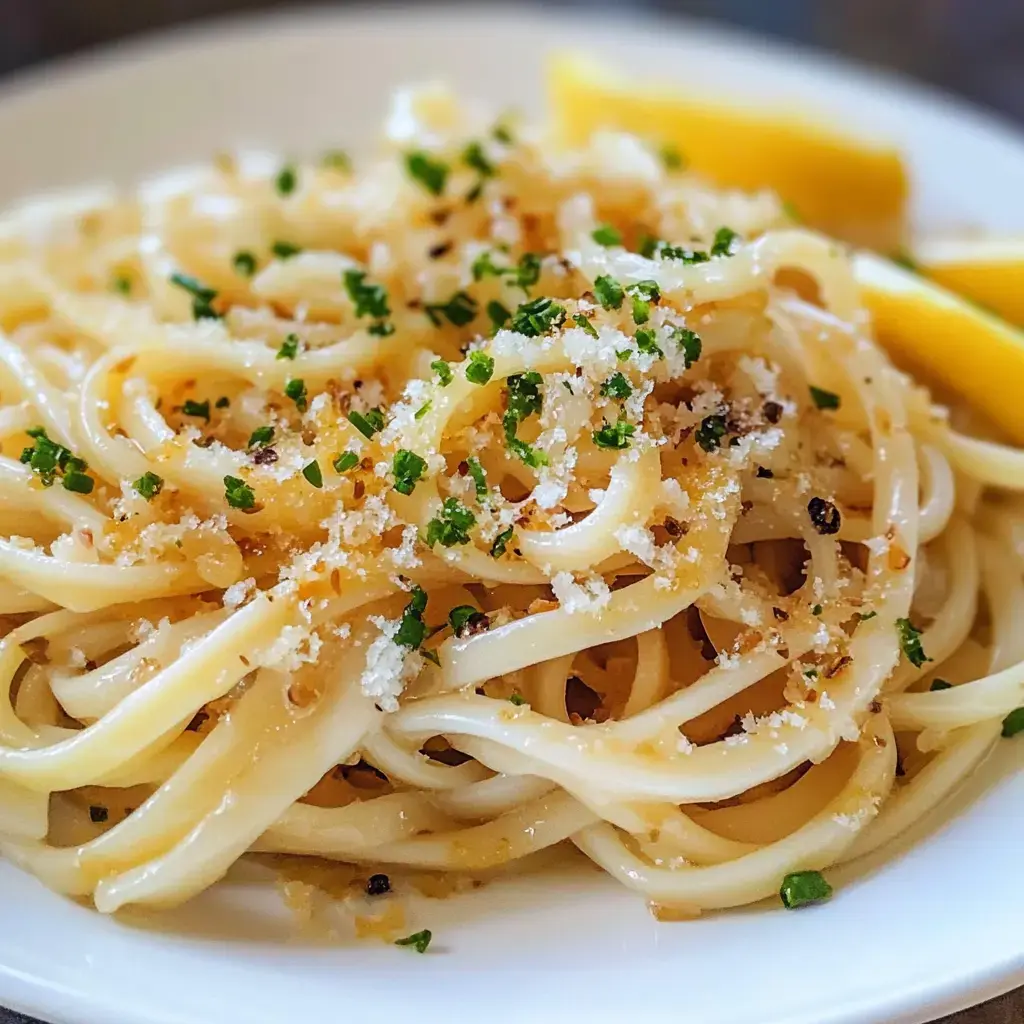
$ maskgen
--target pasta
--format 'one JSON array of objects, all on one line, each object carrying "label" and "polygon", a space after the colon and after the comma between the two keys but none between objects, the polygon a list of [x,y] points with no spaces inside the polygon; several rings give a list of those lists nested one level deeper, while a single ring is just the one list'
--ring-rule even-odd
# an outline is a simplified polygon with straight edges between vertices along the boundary
[{"label": "pasta", "polygon": [[876,345],[846,247],[797,224],[774,195],[717,191],[630,135],[598,133],[582,151],[559,153],[520,125],[487,123],[437,90],[399,96],[380,160],[356,174],[340,153],[301,167],[252,154],[150,182],[132,199],[97,193],[11,211],[0,225],[0,678],[0,851],[58,891],[92,900],[98,910],[179,904],[213,884],[245,853],[313,856],[376,870],[496,871],[557,844],[571,844],[668,918],[749,903],[781,892],[788,906],[827,896],[826,869],[884,845],[940,802],[1018,722],[1024,698],[1023,457],[991,440],[971,437]]}]

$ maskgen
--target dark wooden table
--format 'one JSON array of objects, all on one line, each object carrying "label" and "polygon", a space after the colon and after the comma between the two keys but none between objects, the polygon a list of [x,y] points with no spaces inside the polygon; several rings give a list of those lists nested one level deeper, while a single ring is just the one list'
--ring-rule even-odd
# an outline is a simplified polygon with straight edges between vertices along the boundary
[{"label": "dark wooden table", "polygon": [[[1024,4],[1019,0],[648,0],[632,0],[635,6],[705,17],[832,51],[860,61],[897,70],[993,108],[1024,125]],[[0,0],[0,74],[85,47],[213,15],[286,6],[283,0],[29,0]],[[945,1024],[1024,1024],[1024,988],[1016,992],[946,1019]],[[34,1024],[26,1017],[0,1009],[0,1024]],[[570,5],[599,10],[607,0],[576,0]]]}]

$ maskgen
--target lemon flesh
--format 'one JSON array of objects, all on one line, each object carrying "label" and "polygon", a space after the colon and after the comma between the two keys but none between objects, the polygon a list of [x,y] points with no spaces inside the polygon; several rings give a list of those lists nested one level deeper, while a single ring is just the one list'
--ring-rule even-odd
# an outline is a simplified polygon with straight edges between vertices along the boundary
[{"label": "lemon flesh", "polygon": [[915,246],[913,257],[922,273],[946,288],[970,299],[1014,324],[1024,326],[1024,238],[996,239],[978,239],[938,238],[921,241]]},{"label": "lemon flesh", "polygon": [[940,383],[982,411],[1016,443],[1024,445],[1024,333],[959,296],[922,277],[874,254],[861,252],[854,256],[854,269],[866,305],[872,316],[877,339],[908,369]]},{"label": "lemon flesh", "polygon": [[550,110],[556,138],[571,146],[581,145],[598,129],[622,130],[679,148],[689,169],[722,186],[749,190],[771,188],[805,223],[851,242],[884,250],[898,247],[902,233],[909,182],[901,159],[894,147],[835,130],[789,110],[753,109],[680,93],[676,86],[649,84],[636,85],[612,74],[586,56],[558,55],[549,63],[547,83]]}]

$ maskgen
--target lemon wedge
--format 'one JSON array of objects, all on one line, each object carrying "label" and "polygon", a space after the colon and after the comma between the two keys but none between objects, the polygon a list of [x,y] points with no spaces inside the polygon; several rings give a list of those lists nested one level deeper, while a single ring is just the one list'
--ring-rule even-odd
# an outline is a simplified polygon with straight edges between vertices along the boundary
[{"label": "lemon wedge", "polygon": [[1024,325],[1024,238],[988,239],[948,238],[922,240],[915,246],[913,257],[921,272],[945,287],[980,304],[1014,324]]},{"label": "lemon wedge", "polygon": [[750,190],[772,188],[807,223],[840,238],[886,251],[899,245],[908,190],[907,176],[898,152],[889,145],[836,130],[793,111],[745,108],[696,95],[684,95],[671,85],[637,84],[612,74],[589,57],[562,53],[550,61],[546,85],[555,137],[569,145],[582,145],[596,129],[626,130],[679,148],[691,169],[719,185]]},{"label": "lemon wedge", "polygon": [[865,303],[872,315],[877,339],[902,365],[948,387],[982,411],[1016,443],[1024,445],[1024,333],[948,290],[875,254],[863,252],[854,256],[854,269]]}]

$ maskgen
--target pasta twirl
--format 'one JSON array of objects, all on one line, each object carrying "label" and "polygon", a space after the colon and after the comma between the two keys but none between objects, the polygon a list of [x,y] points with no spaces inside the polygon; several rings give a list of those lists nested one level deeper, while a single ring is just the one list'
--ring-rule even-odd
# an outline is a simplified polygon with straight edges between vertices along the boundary
[{"label": "pasta twirl", "polygon": [[99,910],[176,904],[215,882],[246,851],[316,856],[364,865],[469,872],[502,867],[552,845],[570,844],[658,906],[686,914],[762,900],[796,872],[819,871],[888,842],[938,803],[981,759],[1024,699],[1018,452],[954,433],[926,391],[896,369],[876,343],[845,248],[792,222],[773,195],[716,191],[629,135],[599,134],[586,150],[554,154],[526,129],[487,125],[437,93],[405,98],[379,160],[356,174],[342,161],[275,168],[238,157],[148,186],[136,196],[9,217],[0,303],[0,679],[0,849],[60,891],[91,897]]}]

